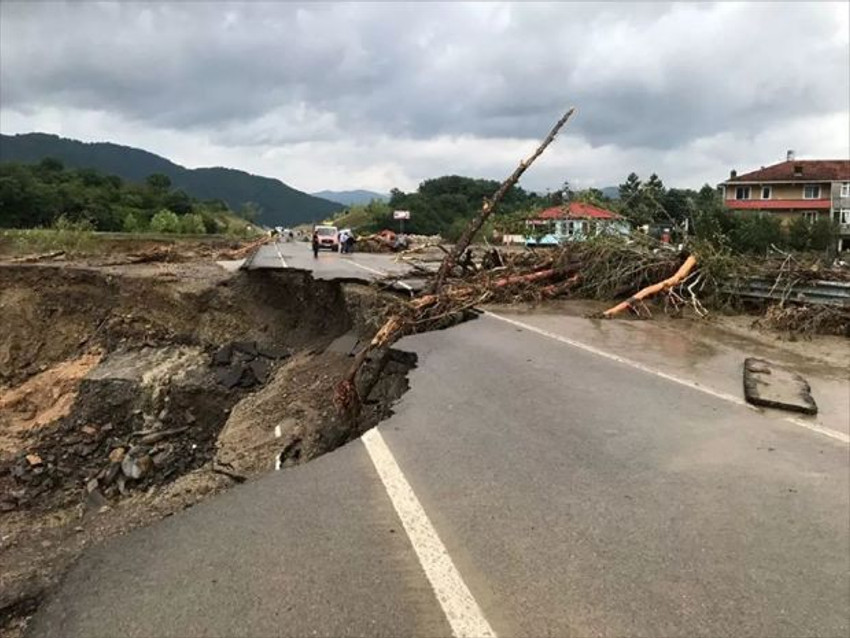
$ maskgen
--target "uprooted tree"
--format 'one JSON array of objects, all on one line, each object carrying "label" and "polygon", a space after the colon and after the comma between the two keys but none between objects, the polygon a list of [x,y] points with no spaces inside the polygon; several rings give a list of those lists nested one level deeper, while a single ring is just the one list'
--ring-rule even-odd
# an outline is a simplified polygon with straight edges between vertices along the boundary
[{"label": "uprooted tree", "polygon": [[418,326],[431,323],[445,317],[447,313],[455,314],[480,302],[474,286],[463,286],[447,290],[443,289],[447,277],[485,222],[494,212],[505,195],[518,181],[525,172],[552,142],[576,110],[570,107],[556,123],[531,156],[521,162],[511,175],[502,183],[492,197],[485,199],[479,212],[469,223],[458,241],[444,258],[430,288],[430,294],[413,300],[389,317],[370,342],[356,357],[348,374],[336,387],[335,401],[339,410],[358,411],[361,404],[360,395],[368,395],[369,387],[358,390],[356,380],[358,372],[373,351],[387,347]]}]

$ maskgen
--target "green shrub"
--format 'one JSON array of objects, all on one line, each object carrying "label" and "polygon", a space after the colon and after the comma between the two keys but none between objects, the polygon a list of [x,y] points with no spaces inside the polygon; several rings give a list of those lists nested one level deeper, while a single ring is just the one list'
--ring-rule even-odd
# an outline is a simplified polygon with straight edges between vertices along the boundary
[{"label": "green shrub", "polygon": [[128,212],[124,218],[122,228],[124,232],[135,233],[143,232],[145,229],[145,223],[143,219],[132,212]]},{"label": "green shrub", "polygon": [[192,213],[181,216],[180,220],[180,232],[184,234],[205,234],[206,230],[203,217],[199,214]]},{"label": "green shrub", "polygon": [[814,250],[821,251],[829,249],[836,245],[838,234],[838,229],[835,223],[827,219],[819,219],[810,226],[809,233],[809,249]]},{"label": "green shrub", "polygon": [[154,215],[150,223],[150,230],[154,232],[163,233],[178,233],[182,230],[180,220],[175,213],[167,209],[162,209]]},{"label": "green shrub", "polygon": [[810,247],[811,237],[811,224],[802,217],[797,217],[788,224],[785,229],[786,242],[788,247],[796,251],[805,251]]}]

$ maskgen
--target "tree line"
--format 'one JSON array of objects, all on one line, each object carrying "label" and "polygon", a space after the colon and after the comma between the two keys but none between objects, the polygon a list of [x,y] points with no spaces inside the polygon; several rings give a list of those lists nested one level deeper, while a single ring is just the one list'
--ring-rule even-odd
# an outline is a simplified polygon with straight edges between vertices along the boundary
[{"label": "tree line", "polygon": [[[485,236],[503,233],[522,234],[527,232],[526,221],[544,208],[580,201],[601,207],[624,216],[636,228],[645,228],[652,234],[660,235],[662,231],[669,232],[675,241],[694,236],[741,253],[764,253],[773,245],[779,248],[795,250],[825,250],[834,243],[836,228],[831,221],[823,219],[811,223],[799,217],[784,227],[776,216],[726,210],[718,190],[707,183],[699,189],[667,188],[656,173],[644,181],[632,171],[619,186],[617,198],[608,197],[601,189],[593,188],[574,190],[567,181],[558,190],[541,195],[515,186],[510,190],[497,211],[482,231]],[[393,210],[410,210],[410,220],[404,222],[405,231],[417,234],[438,234],[450,241],[455,239],[481,206],[483,199],[490,196],[500,186],[497,181],[455,176],[445,176],[423,181],[415,192],[407,193],[393,188],[389,202],[373,201],[369,204],[349,207],[338,221],[343,225],[357,227],[358,232],[373,232],[386,228],[399,229],[399,222],[393,219]]]},{"label": "tree line", "polygon": [[[0,164],[0,227],[13,228],[53,227],[58,224],[83,223],[95,230],[106,231],[177,233],[193,234],[242,233],[246,220],[237,220],[235,214],[220,200],[200,201],[173,187],[170,178],[161,174],[152,174],[142,183],[128,182],[115,175],[106,175],[93,169],[68,169],[60,160],[46,158],[34,165],[11,162]],[[250,218],[257,213],[250,206],[241,213]]]}]

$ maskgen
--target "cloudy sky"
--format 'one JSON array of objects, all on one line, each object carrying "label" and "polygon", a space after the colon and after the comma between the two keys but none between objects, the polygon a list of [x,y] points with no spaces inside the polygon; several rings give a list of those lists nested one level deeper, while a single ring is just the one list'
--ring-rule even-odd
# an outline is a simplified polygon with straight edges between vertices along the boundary
[{"label": "cloudy sky", "polygon": [[670,186],[695,186],[724,179],[730,169],[749,170],[784,159],[787,148],[806,158],[850,157],[850,3],[522,3],[313,3],[137,2],[124,4],[1,0],[0,5],[0,132],[46,131],[87,141],[110,141],[145,148],[189,167],[221,165],[275,177],[303,190],[366,188],[381,191],[415,188],[422,179],[452,173],[502,179],[571,104],[579,109],[564,134],[522,181],[525,187],[542,191],[568,180],[577,187],[615,185],[632,169],[644,177],[655,170]]}]

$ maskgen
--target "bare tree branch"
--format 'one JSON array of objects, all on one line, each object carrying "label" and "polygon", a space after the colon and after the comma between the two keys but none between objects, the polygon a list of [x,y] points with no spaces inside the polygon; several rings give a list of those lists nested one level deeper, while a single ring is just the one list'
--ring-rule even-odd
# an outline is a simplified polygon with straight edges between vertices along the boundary
[{"label": "bare tree branch", "polygon": [[431,294],[439,292],[446,277],[488,218],[495,210],[509,189],[515,185],[523,174],[551,143],[576,110],[573,106],[558,120],[549,133],[532,155],[520,163],[516,170],[504,181],[491,198],[485,200],[479,213],[465,228],[460,238],[452,250],[443,260],[430,289]]}]

